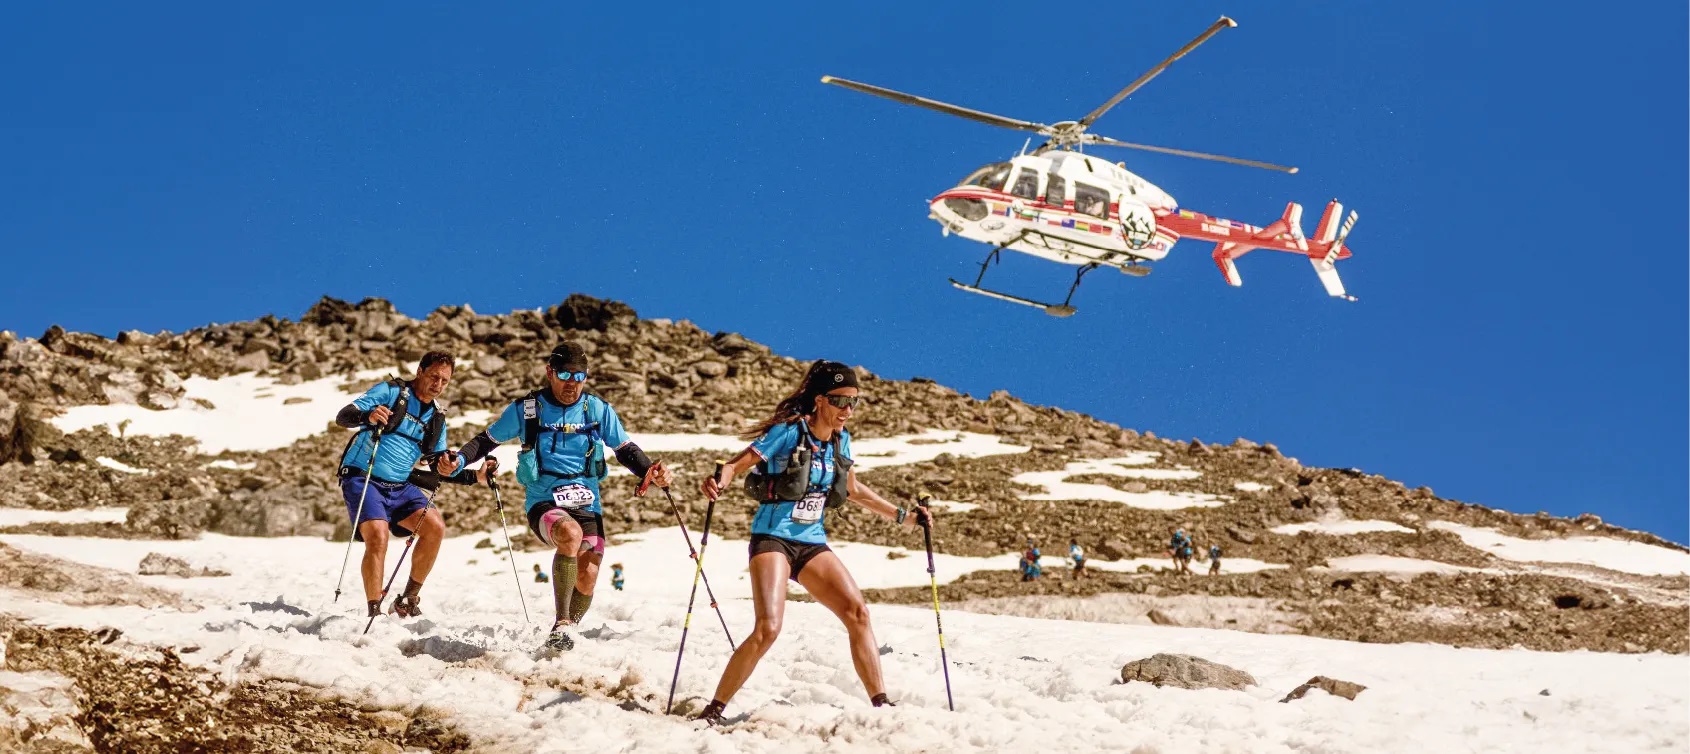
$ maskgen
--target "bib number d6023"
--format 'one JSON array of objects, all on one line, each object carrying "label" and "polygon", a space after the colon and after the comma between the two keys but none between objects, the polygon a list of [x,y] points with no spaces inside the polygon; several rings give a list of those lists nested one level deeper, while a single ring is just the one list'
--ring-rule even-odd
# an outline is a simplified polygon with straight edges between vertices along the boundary
[{"label": "bib number d6023", "polygon": [[812,524],[820,521],[825,508],[826,492],[813,492],[806,495],[800,500],[795,503],[792,512],[791,518],[795,523],[806,524]]},{"label": "bib number d6023", "polygon": [[595,495],[589,487],[579,484],[559,486],[553,489],[552,494],[555,504],[562,508],[571,509],[577,509],[591,505],[595,499]]}]

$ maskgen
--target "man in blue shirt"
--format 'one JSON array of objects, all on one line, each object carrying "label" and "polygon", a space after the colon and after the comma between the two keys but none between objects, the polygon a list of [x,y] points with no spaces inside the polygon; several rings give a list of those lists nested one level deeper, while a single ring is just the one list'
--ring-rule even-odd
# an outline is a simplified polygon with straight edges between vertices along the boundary
[{"label": "man in blue shirt", "polygon": [[553,349],[546,366],[546,386],[512,402],[489,427],[457,452],[461,464],[471,464],[488,454],[500,443],[521,437],[523,449],[515,473],[525,489],[525,506],[531,531],[544,542],[555,547],[552,575],[556,619],[546,645],[551,650],[569,650],[574,644],[563,628],[578,623],[589,609],[605,545],[600,484],[607,472],[603,447],[612,448],[618,461],[641,479],[640,491],[653,484],[666,489],[670,483],[669,471],[660,463],[653,463],[628,436],[616,411],[600,397],[584,392],[589,367],[583,347],[567,341]]},{"label": "man in blue shirt", "polygon": [[[421,614],[417,596],[436,559],[445,531],[442,515],[431,504],[429,496],[413,482],[413,471],[419,462],[432,466],[445,481],[472,485],[476,477],[464,471],[458,458],[445,453],[444,406],[436,401],[453,376],[452,356],[435,350],[422,356],[414,381],[387,380],[371,388],[337,413],[336,424],[358,430],[340,457],[340,485],[354,529],[353,539],[365,543],[361,574],[371,617],[380,614],[381,580],[389,537],[417,536],[410,577],[401,596],[395,599],[392,610],[402,618]],[[487,468],[476,473],[484,480]]]},{"label": "man in blue shirt", "polygon": [[1185,575],[1190,575],[1189,564],[1193,556],[1193,546],[1192,541],[1182,529],[1178,529],[1170,540],[1169,553],[1173,560],[1176,572]]},{"label": "man in blue shirt", "polygon": [[1220,574],[1222,550],[1218,545],[1210,545],[1208,552],[1210,563],[1209,575],[1215,575]]}]

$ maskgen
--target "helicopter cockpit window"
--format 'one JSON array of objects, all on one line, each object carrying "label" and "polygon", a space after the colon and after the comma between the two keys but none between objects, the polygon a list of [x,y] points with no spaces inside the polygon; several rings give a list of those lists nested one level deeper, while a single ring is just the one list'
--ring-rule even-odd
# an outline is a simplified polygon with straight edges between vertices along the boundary
[{"label": "helicopter cockpit window", "polygon": [[1011,168],[1010,163],[998,163],[981,168],[970,175],[963,181],[962,185],[976,185],[996,191],[1002,191],[1006,185]]},{"label": "helicopter cockpit window", "polygon": [[1031,200],[1038,198],[1039,173],[1035,170],[1023,167],[1020,170],[1010,191],[1012,195]]},{"label": "helicopter cockpit window", "polygon": [[1046,197],[1045,201],[1049,204],[1056,207],[1060,207],[1064,206],[1066,195],[1066,180],[1060,176],[1053,174],[1048,177],[1048,185],[1046,191]]},{"label": "helicopter cockpit window", "polygon": [[1076,182],[1074,187],[1075,207],[1077,211],[1101,218],[1107,218],[1109,198],[1106,190],[1082,183]]}]

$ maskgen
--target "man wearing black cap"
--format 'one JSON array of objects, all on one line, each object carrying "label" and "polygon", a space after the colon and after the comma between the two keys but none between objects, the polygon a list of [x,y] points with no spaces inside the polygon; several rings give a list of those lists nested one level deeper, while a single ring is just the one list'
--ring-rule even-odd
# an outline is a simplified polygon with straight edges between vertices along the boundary
[{"label": "man wearing black cap", "polygon": [[653,463],[627,435],[616,411],[598,396],[585,393],[588,365],[585,351],[577,343],[565,342],[553,349],[546,364],[547,385],[511,403],[493,423],[458,451],[460,464],[471,464],[490,453],[498,444],[520,437],[523,445],[515,473],[526,490],[525,506],[531,532],[555,549],[552,574],[556,619],[545,647],[555,650],[571,650],[573,642],[563,629],[579,622],[589,608],[605,546],[600,483],[608,471],[603,448],[612,448],[618,461],[642,480],[641,489],[651,484],[666,488],[671,484],[668,470],[660,463]]}]

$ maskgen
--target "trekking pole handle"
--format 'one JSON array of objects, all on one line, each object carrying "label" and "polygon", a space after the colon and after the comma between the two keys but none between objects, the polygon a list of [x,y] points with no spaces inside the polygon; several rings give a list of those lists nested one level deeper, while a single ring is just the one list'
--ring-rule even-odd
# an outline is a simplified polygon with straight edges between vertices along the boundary
[{"label": "trekking pole handle", "polygon": [[931,518],[931,512],[929,504],[932,499],[930,494],[923,492],[918,495],[917,505],[925,514],[918,523],[923,527],[926,550],[928,561],[928,571],[931,576],[935,573],[935,568],[932,545]]}]

